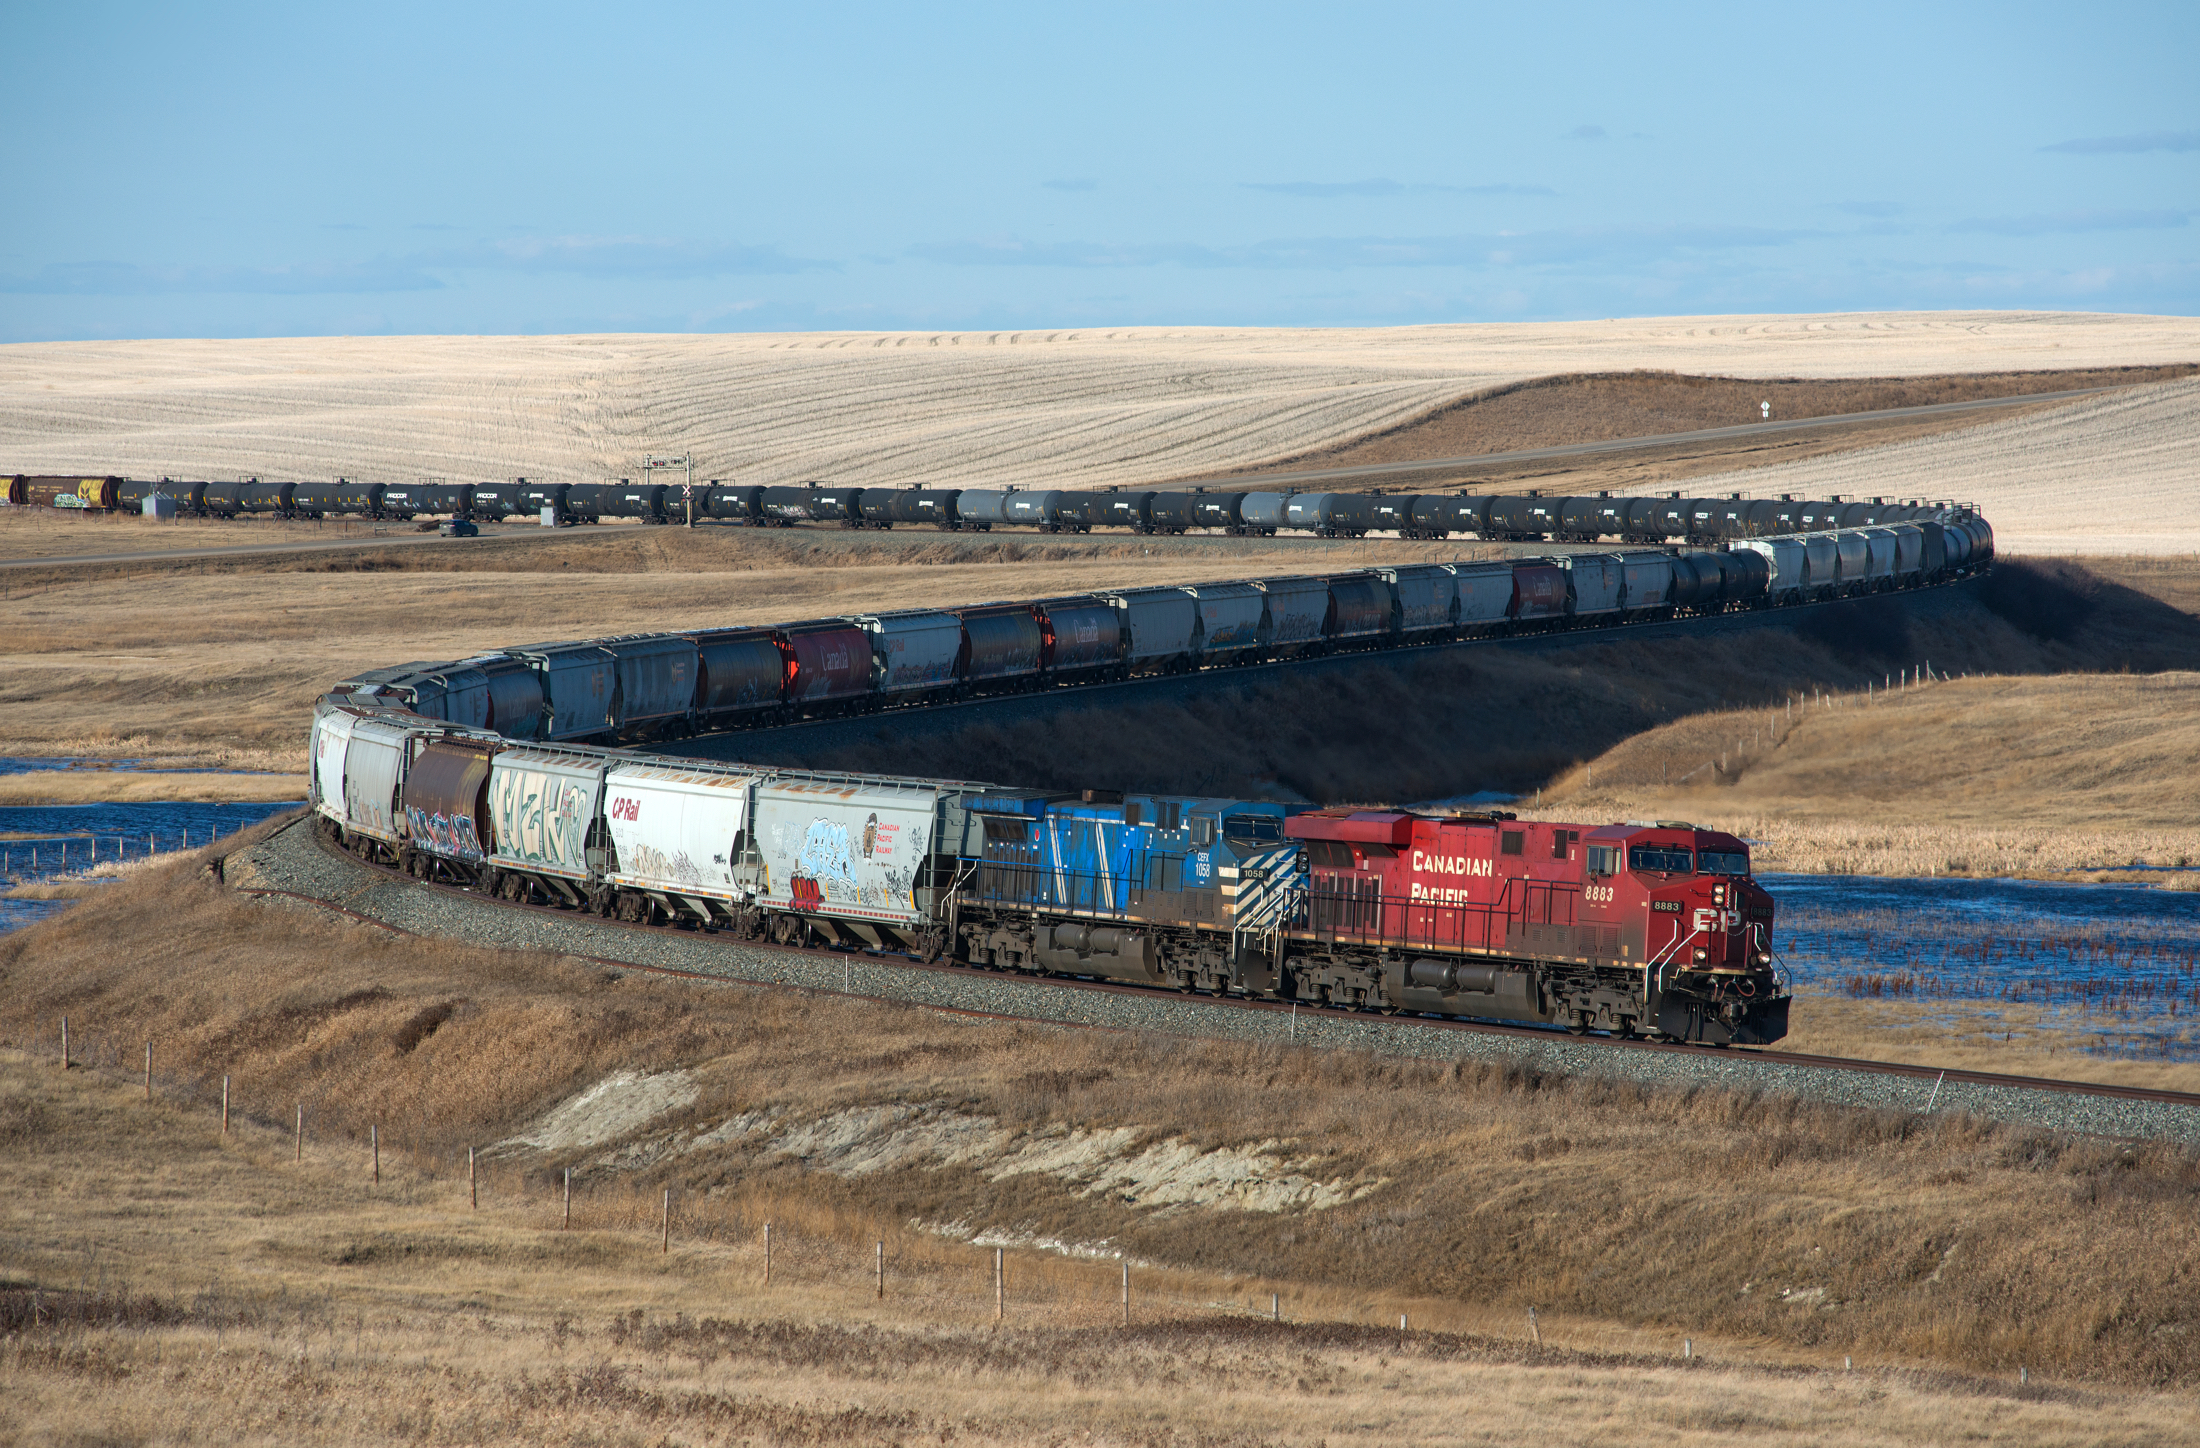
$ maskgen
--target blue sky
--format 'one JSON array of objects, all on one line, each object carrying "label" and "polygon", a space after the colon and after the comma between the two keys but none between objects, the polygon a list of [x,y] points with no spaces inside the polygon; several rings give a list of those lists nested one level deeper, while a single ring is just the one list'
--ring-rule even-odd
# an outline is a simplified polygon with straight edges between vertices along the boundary
[{"label": "blue sky", "polygon": [[2178,313],[2200,311],[2200,5],[1209,6],[129,5],[22,1],[1,11],[0,341],[147,336],[1375,324],[1767,311],[1991,307]]}]

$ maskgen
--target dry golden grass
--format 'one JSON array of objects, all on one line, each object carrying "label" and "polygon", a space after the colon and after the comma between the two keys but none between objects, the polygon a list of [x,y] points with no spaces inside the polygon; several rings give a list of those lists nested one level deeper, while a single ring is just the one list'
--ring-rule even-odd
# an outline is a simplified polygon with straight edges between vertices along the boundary
[{"label": "dry golden grass", "polygon": [[280,543],[356,541],[366,543],[413,531],[409,525],[358,521],[221,520],[192,518],[154,520],[127,513],[107,514],[45,508],[0,508],[0,559],[15,560],[257,546]]},{"label": "dry golden grass", "polygon": [[[560,1230],[550,1194],[492,1173],[479,1211],[468,1207],[463,1181],[386,1152],[378,1187],[362,1151],[315,1136],[299,1163],[281,1126],[244,1121],[225,1142],[206,1110],[167,1098],[148,1106],[128,1081],[0,1056],[0,1209],[11,1247],[0,1303],[0,1435],[12,1442],[437,1443],[1043,1443],[1290,1444],[1442,1441],[1889,1444],[1983,1436],[2014,1445],[2174,1441],[2200,1430],[2189,1394],[1921,1371],[1870,1353],[1856,1367],[1699,1334],[1685,1363],[1675,1338],[1547,1313],[1538,1349],[1520,1319],[1409,1297],[1311,1295],[1284,1283],[1288,1322],[1273,1326],[1245,1310],[1261,1282],[1148,1266],[1137,1269],[1133,1328],[1117,1325],[1114,1270],[1011,1256],[1008,1322],[992,1326],[987,1255],[796,1199],[747,1197],[720,1215],[775,1221],[774,1284],[763,1287],[756,1233],[701,1237],[683,1197],[669,1253],[660,1254],[647,1199],[625,1217],[587,1196],[571,1232]],[[1414,1330],[1336,1320],[1345,1306],[1410,1312]],[[870,1242],[889,1243],[888,1296],[873,1297]]]},{"label": "dry golden grass", "polygon": [[1799,707],[1702,714],[1639,735],[1555,781],[1545,803],[1583,813],[1715,819],[1763,841],[1762,866],[1808,873],[2052,875],[2200,862],[2200,675],[2173,674],[1961,678],[1893,692],[1827,694],[1805,699]]},{"label": "dry golden grass", "polygon": [[[760,1220],[789,1221],[795,1274],[819,1284],[821,1318],[862,1297],[870,1242],[885,1238],[933,1304],[925,1329],[983,1322],[985,1278],[964,1247],[908,1230],[911,1222],[946,1222],[1116,1248],[1173,1279],[1178,1312],[1240,1314],[1281,1290],[1291,1313],[1377,1328],[1405,1310],[1426,1326],[1516,1337],[1532,1305],[1566,1345],[1621,1349],[1693,1336],[1733,1355],[1826,1367],[1847,1353],[1868,1361],[2190,1388],[2200,1377],[2185,1280],[2200,1264],[2187,1224],[2200,1204],[2200,1160],[2186,1149],[2058,1139],[1947,1115],[1926,1120],[1715,1092],[1654,1092],[1598,1079],[968,1021],[882,1004],[612,975],[580,962],[402,938],[296,907],[243,902],[182,860],[0,942],[0,1044],[48,1051],[64,1012],[80,1053],[131,1080],[150,1039],[166,1111],[191,1106],[201,1134],[225,1073],[260,1160],[283,1157],[294,1104],[304,1103],[317,1155],[358,1181],[368,1126],[379,1125],[392,1180],[336,1222],[212,1205],[203,1224],[159,1244],[184,1164],[111,1177],[105,1137],[56,1132],[54,1151],[0,1153],[13,1232],[40,1245],[23,1259],[43,1288],[109,1281],[175,1296],[214,1282],[286,1322],[336,1291],[374,1285],[388,1314],[429,1299],[475,1313],[751,1313],[739,1286]],[[1153,1211],[1029,1175],[1002,1179],[941,1165],[841,1176],[740,1144],[667,1154],[671,1134],[771,1108],[796,1121],[887,1103],[945,1107],[1029,1133],[1112,1126],[1209,1147],[1283,1140],[1320,1175],[1387,1181],[1375,1194],[1323,1212]],[[499,1140],[615,1070],[691,1070],[698,1098],[641,1129],[618,1171],[601,1146],[496,1159],[488,1198],[514,1233],[552,1226],[557,1170],[581,1166],[581,1224],[632,1235],[580,1251],[518,1236],[479,1242],[457,1221],[466,1146]],[[1106,1320],[1114,1269],[1014,1253],[1014,1270],[1064,1327]],[[647,1244],[663,1188],[676,1190],[682,1253],[644,1288],[605,1270]]]},{"label": "dry golden grass", "polygon": [[167,801],[272,802],[304,799],[307,785],[306,775],[214,772],[150,772],[116,769],[112,770],[39,770],[0,776],[0,807]]}]

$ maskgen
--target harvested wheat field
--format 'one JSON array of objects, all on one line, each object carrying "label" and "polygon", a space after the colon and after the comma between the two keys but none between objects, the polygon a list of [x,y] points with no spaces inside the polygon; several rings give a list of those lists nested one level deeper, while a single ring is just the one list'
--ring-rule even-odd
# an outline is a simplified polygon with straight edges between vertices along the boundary
[{"label": "harvested wheat field", "polygon": [[348,477],[394,482],[433,476],[583,481],[630,474],[646,451],[687,450],[705,475],[765,484],[823,477],[842,484],[1094,487],[1270,463],[1395,427],[1483,391],[1546,375],[1642,369],[1771,378],[1869,378],[2200,363],[2200,323],[2188,318],[1982,312],[1692,318],[1327,330],[1130,329],[997,333],[283,339],[20,344],[0,348],[0,458],[21,471],[94,469],[157,475]]},{"label": "harvested wheat field", "polygon": [[1947,435],[1696,480],[1691,486],[1711,495],[1745,489],[1751,496],[1831,494],[1946,498],[1977,504],[1994,527],[2000,548],[2017,553],[2200,553],[2200,379],[2157,383],[2071,402],[2017,418],[1991,421]]},{"label": "harvested wheat field", "polygon": [[[0,1163],[9,1247],[1,1420],[18,1436],[64,1420],[127,1441],[179,1410],[220,1441],[539,1441],[546,1433],[681,1439],[736,1425],[757,1441],[1058,1441],[1381,1442],[1480,1435],[1554,1444],[1622,1434],[1725,1441],[1988,1436],[2019,1442],[2178,1439],[2192,1425],[2188,1231],[2200,1183],[2190,1151],[2066,1140],[1949,1116],[1930,1119],[1501,1070],[972,1021],[875,1003],[619,975],[576,961],[392,936],[294,906],[250,903],[200,869],[204,852],[151,869],[0,945]],[[66,1009],[83,1070],[56,1071],[49,1037]],[[1006,1246],[1006,1321],[995,1327],[991,1245]],[[1133,1267],[1133,1328],[1121,1327],[1121,1262]],[[145,1041],[155,1046],[154,1103],[137,1078]],[[224,1142],[215,1109],[228,1076],[235,1130]],[[773,1284],[763,1284],[762,1224],[774,1224]],[[466,1148],[486,1148],[470,1207]]]}]

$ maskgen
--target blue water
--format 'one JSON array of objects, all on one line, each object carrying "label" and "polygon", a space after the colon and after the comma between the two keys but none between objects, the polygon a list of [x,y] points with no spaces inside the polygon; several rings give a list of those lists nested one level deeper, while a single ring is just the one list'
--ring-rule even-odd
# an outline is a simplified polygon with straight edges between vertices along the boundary
[{"label": "blue water", "polygon": [[[150,802],[0,808],[0,853],[0,881],[9,886],[74,877],[102,862],[143,859],[149,847],[160,853],[201,846],[297,806],[283,803]],[[65,908],[72,902],[0,899],[0,932],[21,928]]]},{"label": "blue water", "polygon": [[2028,881],[1767,875],[1761,879],[1779,903],[1778,950],[1799,986],[1857,998],[1952,1002],[1972,1007],[2020,1004],[2041,1010],[2047,1024],[2073,1031],[2100,1031],[2104,1053],[2200,1060],[2200,893],[2131,885],[2077,885]]}]

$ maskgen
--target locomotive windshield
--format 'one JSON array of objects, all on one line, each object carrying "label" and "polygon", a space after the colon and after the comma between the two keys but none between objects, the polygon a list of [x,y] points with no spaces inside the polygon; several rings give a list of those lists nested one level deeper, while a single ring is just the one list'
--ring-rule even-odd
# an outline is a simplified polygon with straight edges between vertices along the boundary
[{"label": "locomotive windshield", "polygon": [[1629,854],[1630,869],[1639,872],[1659,872],[1679,874],[1693,873],[1692,851],[1685,847],[1669,845],[1639,845],[1631,847]]},{"label": "locomotive windshield", "polygon": [[1750,872],[1748,854],[1744,851],[1721,851],[1705,849],[1699,853],[1699,868],[1702,873],[1735,876],[1747,876]]}]

